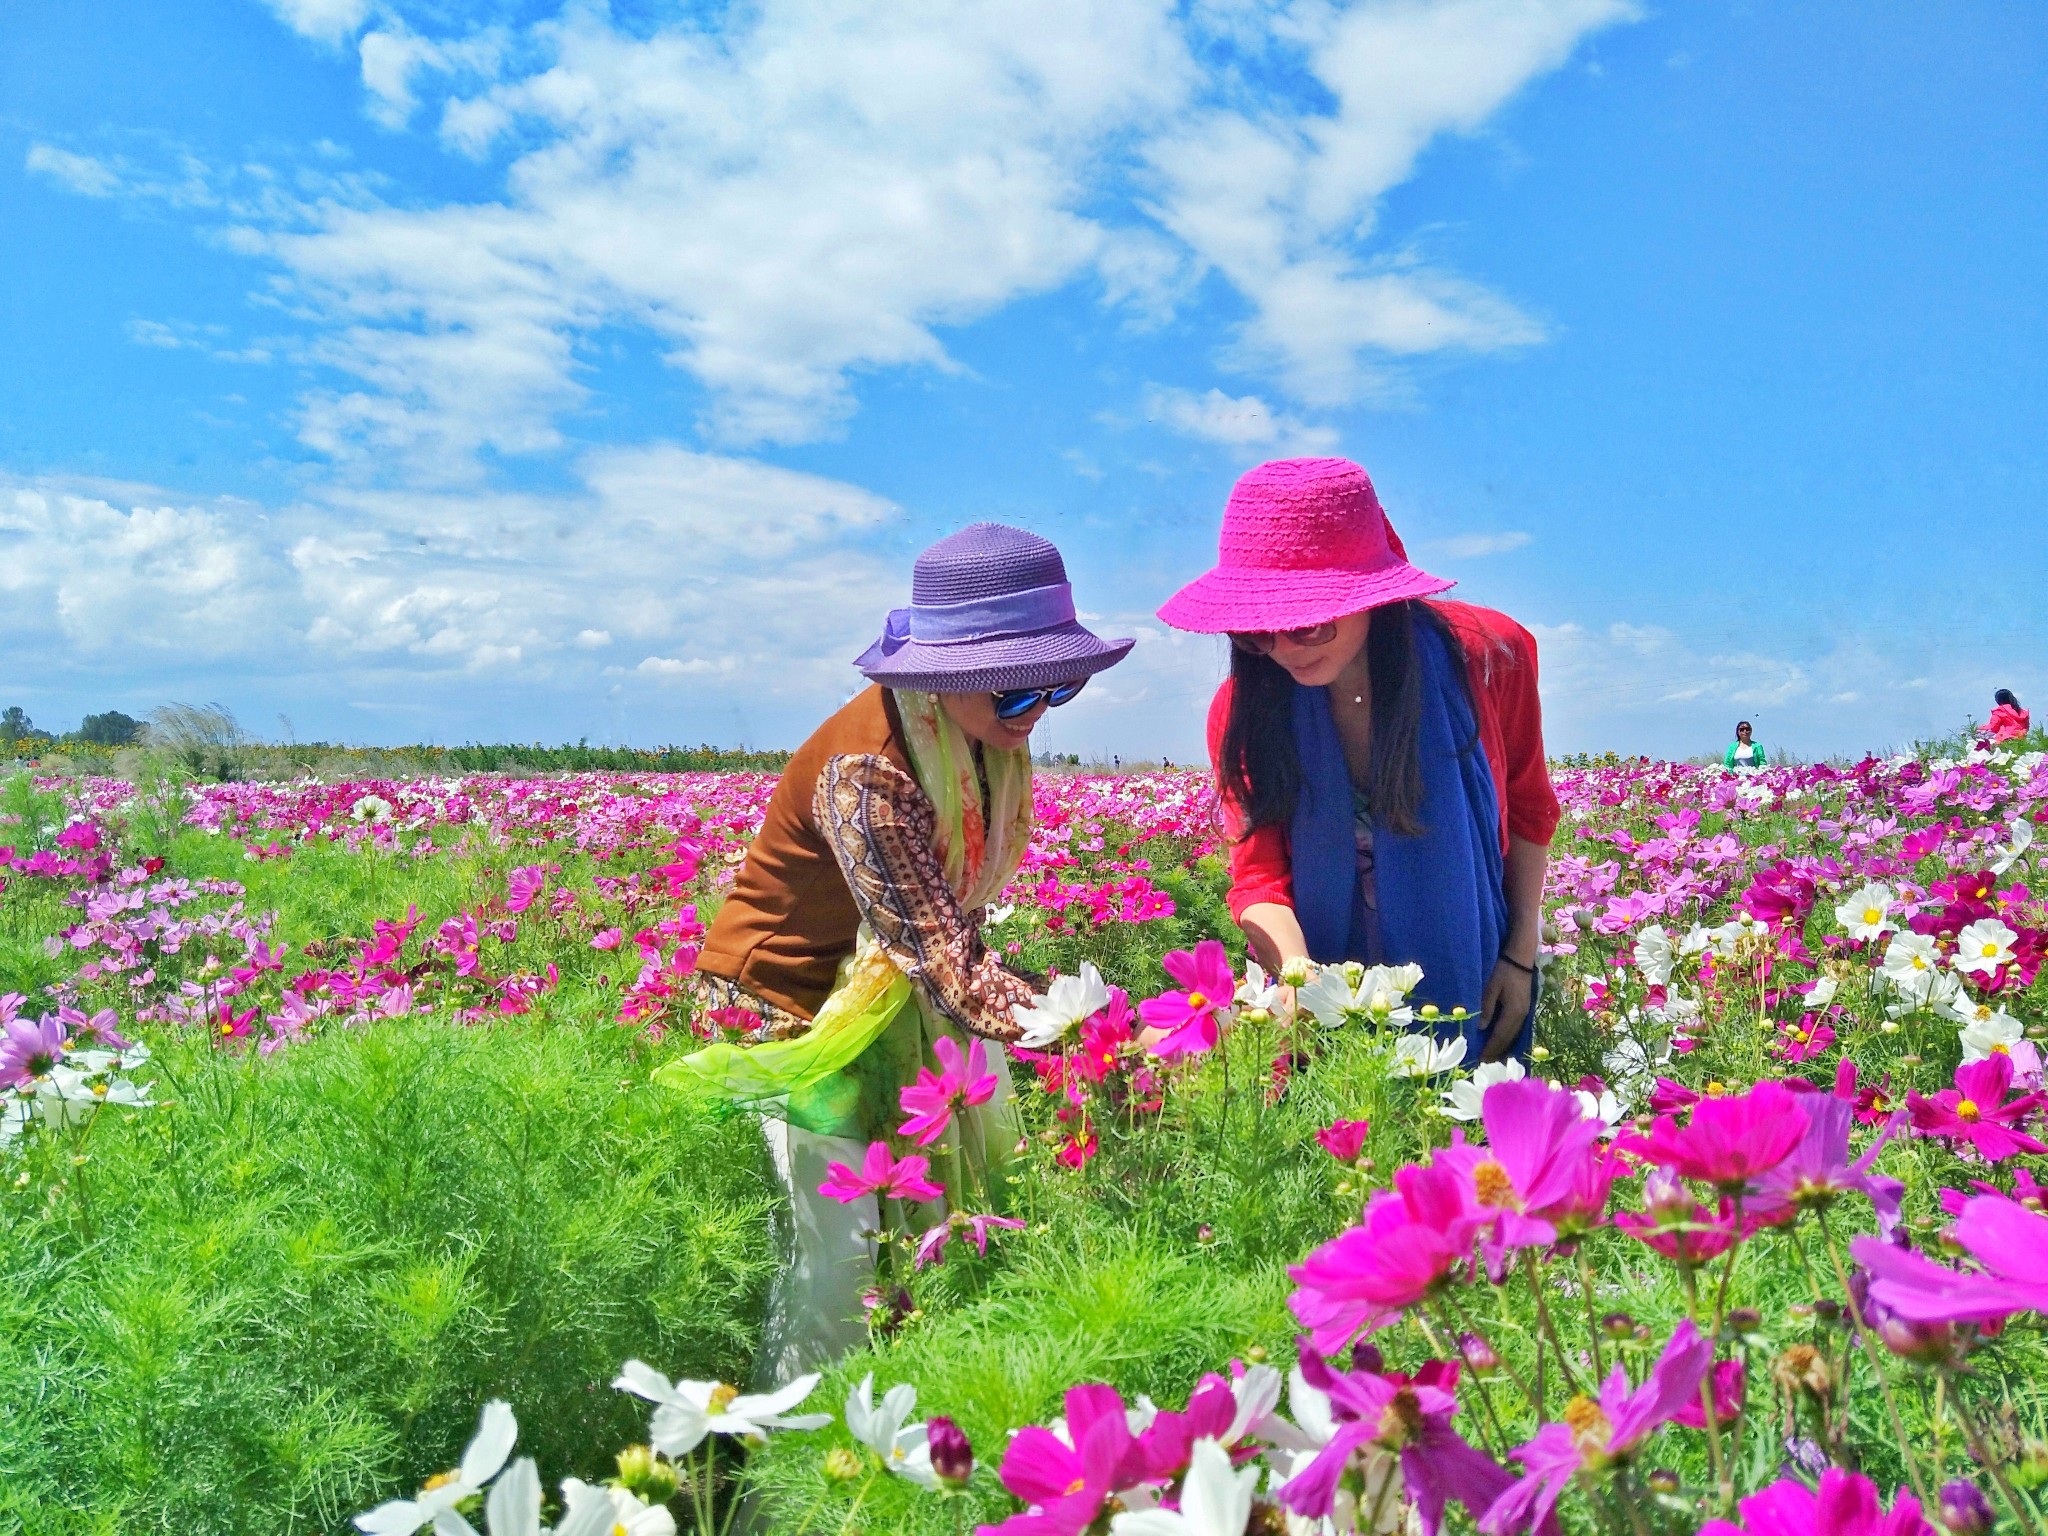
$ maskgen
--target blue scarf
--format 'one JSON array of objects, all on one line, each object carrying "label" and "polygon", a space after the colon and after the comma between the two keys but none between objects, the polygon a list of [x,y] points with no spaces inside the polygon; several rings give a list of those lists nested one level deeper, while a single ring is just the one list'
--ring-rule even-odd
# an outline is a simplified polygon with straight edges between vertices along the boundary
[{"label": "blue scarf", "polygon": [[[1436,628],[1417,622],[1413,642],[1423,692],[1419,739],[1423,787],[1420,834],[1405,837],[1377,825],[1372,834],[1383,964],[1419,963],[1425,973],[1412,1001],[1468,1009],[1467,1062],[1476,1065],[1485,1034],[1478,1013],[1482,993],[1502,949],[1508,923],[1498,801],[1461,668]],[[1366,958],[1359,898],[1353,798],[1348,769],[1325,688],[1295,687],[1291,723],[1305,783],[1289,829],[1295,908],[1312,958],[1322,963]],[[1531,1027],[1526,1021],[1516,1051],[1526,1051]],[[1449,1039],[1457,1030],[1447,1023],[1439,1032]]]}]

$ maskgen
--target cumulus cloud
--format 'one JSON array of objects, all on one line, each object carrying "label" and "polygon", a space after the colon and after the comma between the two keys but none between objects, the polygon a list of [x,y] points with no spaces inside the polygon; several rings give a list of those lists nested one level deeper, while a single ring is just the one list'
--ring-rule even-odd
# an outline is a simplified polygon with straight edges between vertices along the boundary
[{"label": "cumulus cloud", "polygon": [[1145,418],[1178,433],[1238,450],[1273,456],[1325,454],[1336,447],[1340,435],[1331,427],[1310,424],[1272,408],[1256,394],[1235,398],[1214,387],[1199,395],[1184,389],[1151,385],[1142,393],[1141,408]]},{"label": "cumulus cloud", "polygon": [[341,42],[362,26],[370,13],[370,0],[264,0],[265,4],[292,30],[312,40],[332,44]]}]

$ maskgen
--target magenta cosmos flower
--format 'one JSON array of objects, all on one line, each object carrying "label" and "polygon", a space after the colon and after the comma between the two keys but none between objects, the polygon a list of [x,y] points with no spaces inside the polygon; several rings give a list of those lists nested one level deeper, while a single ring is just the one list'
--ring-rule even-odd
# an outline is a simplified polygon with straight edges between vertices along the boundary
[{"label": "magenta cosmos flower", "polygon": [[1470,1258],[1474,1237],[1493,1221],[1493,1213],[1474,1208],[1464,1174],[1450,1165],[1424,1167],[1409,1165],[1396,1172],[1395,1191],[1380,1193],[1367,1205],[1360,1224],[1313,1251],[1302,1264],[1287,1271],[1298,1286],[1289,1305],[1311,1334],[1312,1347],[1325,1355],[1333,1354],[1361,1331],[1371,1331],[1395,1320]]},{"label": "magenta cosmos flower", "polygon": [[944,1194],[943,1188],[928,1179],[929,1160],[920,1155],[910,1155],[899,1160],[893,1159],[886,1142],[871,1143],[859,1172],[838,1161],[828,1164],[828,1178],[819,1185],[819,1193],[844,1203],[850,1203],[871,1194],[881,1197],[921,1201],[936,1200]]},{"label": "magenta cosmos flower", "polygon": [[1168,1030],[1168,1034],[1151,1047],[1154,1054],[1165,1056],[1200,1053],[1214,1048],[1220,1038],[1221,1016],[1233,1000],[1237,982],[1224,945],[1218,940],[1204,939],[1191,951],[1170,951],[1161,960],[1166,971],[1186,990],[1167,993],[1140,1003],[1138,1012],[1146,1026]]},{"label": "magenta cosmos flower", "polygon": [[1807,1115],[1799,1097],[1777,1082],[1762,1082],[1743,1095],[1699,1100],[1683,1127],[1672,1116],[1660,1116],[1649,1135],[1634,1142],[1630,1149],[1686,1178],[1698,1180],[1732,1192],[1743,1187],[1784,1160],[1807,1132]]},{"label": "magenta cosmos flower", "polygon": [[929,1145],[946,1133],[956,1112],[988,1101],[997,1089],[997,1078],[987,1070],[986,1048],[980,1039],[974,1039],[964,1057],[958,1044],[949,1037],[940,1036],[932,1047],[942,1069],[937,1073],[920,1066],[916,1083],[899,1090],[900,1107],[910,1116],[898,1130],[899,1135],[915,1140],[919,1145]]},{"label": "magenta cosmos flower", "polygon": [[2014,1074],[2010,1056],[1995,1052],[1981,1061],[1966,1063],[1956,1069],[1954,1086],[1929,1097],[1909,1092],[1908,1105],[1916,1131],[1973,1146],[1987,1161],[1996,1162],[2020,1152],[2037,1154],[2048,1152],[2048,1147],[2015,1128],[2044,1100],[2037,1092],[2006,1101]]},{"label": "magenta cosmos flower", "polygon": [[1341,1162],[1348,1163],[1355,1162],[1359,1156],[1369,1133],[1370,1126],[1367,1120],[1347,1120],[1339,1119],[1314,1134],[1317,1142],[1331,1156]]},{"label": "magenta cosmos flower", "polygon": [[1556,1536],[1555,1504],[1567,1485],[1580,1473],[1601,1474],[1630,1459],[1646,1438],[1690,1401],[1696,1401],[1713,1356],[1713,1345],[1688,1320],[1682,1321],[1643,1384],[1631,1392],[1625,1372],[1618,1365],[1602,1385],[1598,1399],[1576,1396],[1565,1407],[1563,1421],[1548,1424],[1511,1456],[1527,1469],[1496,1501],[1478,1523],[1487,1536],[1507,1536],[1533,1528],[1538,1536]]},{"label": "magenta cosmos flower", "polygon": [[1751,1212],[1767,1220],[1795,1209],[1826,1207],[1843,1193],[1859,1192],[1871,1199],[1879,1219],[1881,1231],[1888,1235],[1898,1222],[1904,1186],[1901,1181],[1868,1171],[1902,1116],[1895,1117],[1859,1159],[1850,1159],[1850,1138],[1855,1109],[1852,1098],[1815,1094],[1807,1096],[1808,1130],[1791,1153],[1757,1181]]},{"label": "magenta cosmos flower", "polygon": [[1005,1488],[1032,1508],[997,1525],[978,1527],[978,1536],[1076,1536],[1090,1528],[1110,1496],[1134,1485],[1141,1477],[1146,1453],[1130,1431],[1125,1404],[1113,1387],[1081,1384],[1066,1392],[1065,1438],[1044,1426],[1028,1426],[1013,1437],[1001,1463],[1000,1478]]},{"label": "magenta cosmos flower", "polygon": [[947,1220],[932,1227],[920,1238],[914,1253],[914,1267],[921,1269],[931,1262],[943,1260],[945,1250],[955,1235],[963,1235],[973,1243],[979,1255],[986,1257],[990,1232],[995,1229],[1023,1229],[1027,1223],[1019,1219],[983,1214],[954,1213]]},{"label": "magenta cosmos flower", "polygon": [[[1508,1181],[1507,1199],[1529,1218],[1553,1228],[1555,1236],[1570,1236],[1599,1223],[1618,1164],[1602,1145],[1602,1123],[1585,1115],[1578,1098],[1532,1078],[1492,1085],[1482,1099],[1482,1119],[1496,1166]],[[1482,1163],[1475,1171],[1475,1186],[1483,1203],[1499,1205],[1498,1190],[1486,1189],[1487,1166]]]},{"label": "magenta cosmos flower", "polygon": [[1954,1238],[1983,1268],[1982,1274],[1956,1270],[1874,1237],[1859,1237],[1852,1242],[1852,1255],[1871,1273],[1870,1294],[1879,1305],[1913,1322],[1993,1324],[2022,1309],[2048,1314],[2048,1217],[2032,1212],[2002,1195],[1983,1195],[1967,1201],[1953,1231]]},{"label": "magenta cosmos flower", "polygon": [[1365,1371],[1334,1372],[1313,1352],[1303,1354],[1300,1364],[1301,1379],[1328,1397],[1337,1431],[1311,1462],[1276,1492],[1279,1503],[1310,1520],[1325,1520],[1332,1511],[1339,1482],[1355,1451],[1370,1444],[1396,1456],[1424,1536],[1436,1536],[1447,1501],[1460,1501],[1475,1518],[1489,1508],[1514,1481],[1509,1473],[1464,1440],[1454,1428],[1456,1367],[1433,1361],[1413,1378]]},{"label": "magenta cosmos flower", "polygon": [[1867,1477],[1833,1467],[1822,1473],[1817,1492],[1795,1478],[1787,1477],[1740,1502],[1741,1524],[1714,1519],[1702,1526],[1699,1536],[1937,1536],[1915,1497],[1901,1489],[1889,1514],[1883,1509],[1876,1486]]}]

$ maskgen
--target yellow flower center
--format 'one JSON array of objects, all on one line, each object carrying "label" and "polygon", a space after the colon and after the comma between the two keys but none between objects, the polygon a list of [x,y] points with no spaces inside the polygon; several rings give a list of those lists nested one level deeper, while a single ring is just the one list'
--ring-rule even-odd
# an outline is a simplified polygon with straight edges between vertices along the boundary
[{"label": "yellow flower center", "polygon": [[1412,1390],[1404,1388],[1399,1390],[1383,1412],[1378,1427],[1378,1442],[1386,1448],[1396,1450],[1404,1446],[1421,1433],[1424,1423],[1419,1405]]},{"label": "yellow flower center", "polygon": [[1709,1097],[1717,1098],[1726,1094],[1728,1090],[1725,1084],[1716,1079],[1706,1085],[1705,1093]]},{"label": "yellow flower center", "polygon": [[230,1023],[223,1023],[220,1028],[220,1033],[224,1036],[232,1035],[234,1026]]},{"label": "yellow flower center", "polygon": [[1590,1397],[1581,1394],[1573,1397],[1565,1407],[1562,1418],[1571,1431],[1574,1448],[1587,1463],[1605,1459],[1608,1445],[1612,1437],[1612,1424],[1598,1403]]},{"label": "yellow flower center", "polygon": [[1994,943],[1987,943],[1982,946],[1981,954],[1985,958],[1995,958],[1999,951],[1999,946]]},{"label": "yellow flower center", "polygon": [[707,1403],[708,1411],[713,1414],[721,1414],[735,1400],[739,1393],[736,1387],[720,1382],[714,1386]]},{"label": "yellow flower center", "polygon": [[1926,959],[1922,956],[1916,953],[1911,958],[1914,970],[1924,970],[1928,968]]},{"label": "yellow flower center", "polygon": [[1209,1006],[1209,1001],[1205,995],[1197,991],[1191,991],[1187,996],[1188,1007],[1195,1009],[1199,1009]]},{"label": "yellow flower center", "polygon": [[1473,1176],[1476,1199],[1483,1205],[1495,1208],[1520,1209],[1509,1175],[1501,1163],[1489,1158],[1474,1167]]},{"label": "yellow flower center", "polygon": [[456,1482],[459,1475],[457,1471],[448,1471],[433,1475],[423,1484],[422,1493],[429,1493]]},{"label": "yellow flower center", "polygon": [[1980,1119],[1981,1113],[1979,1106],[1972,1100],[1965,1098],[1958,1101],[1955,1111],[1958,1118],[1967,1122],[1974,1122]]},{"label": "yellow flower center", "polygon": [[1802,1028],[1795,1027],[1791,1032],[1793,1040],[1797,1043],[1803,1044],[1808,1042],[1811,1038],[1810,1034]]},{"label": "yellow flower center", "polygon": [[1990,1048],[1991,1053],[2006,1055],[2010,1055],[2009,1047],[2005,1043],[2001,1042],[1993,1044]]},{"label": "yellow flower center", "polygon": [[1065,1495],[1070,1496],[1079,1492],[1085,1487],[1085,1478],[1076,1477],[1067,1487],[1064,1491]]},{"label": "yellow flower center", "polygon": [[1863,920],[1866,925],[1876,925],[1882,921],[1883,913],[1881,909],[1874,907],[1864,909]]}]

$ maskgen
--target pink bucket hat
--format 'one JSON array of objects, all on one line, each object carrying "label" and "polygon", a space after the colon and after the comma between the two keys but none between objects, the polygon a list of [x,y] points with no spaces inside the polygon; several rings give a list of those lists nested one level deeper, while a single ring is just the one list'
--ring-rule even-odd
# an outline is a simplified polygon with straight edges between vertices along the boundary
[{"label": "pink bucket hat", "polygon": [[1198,633],[1253,632],[1305,628],[1385,604],[1442,592],[1455,584],[1410,565],[1362,466],[1341,458],[1310,458],[1267,462],[1247,472],[1235,484],[1224,513],[1217,566],[1176,593],[1157,613],[1170,626]]}]

